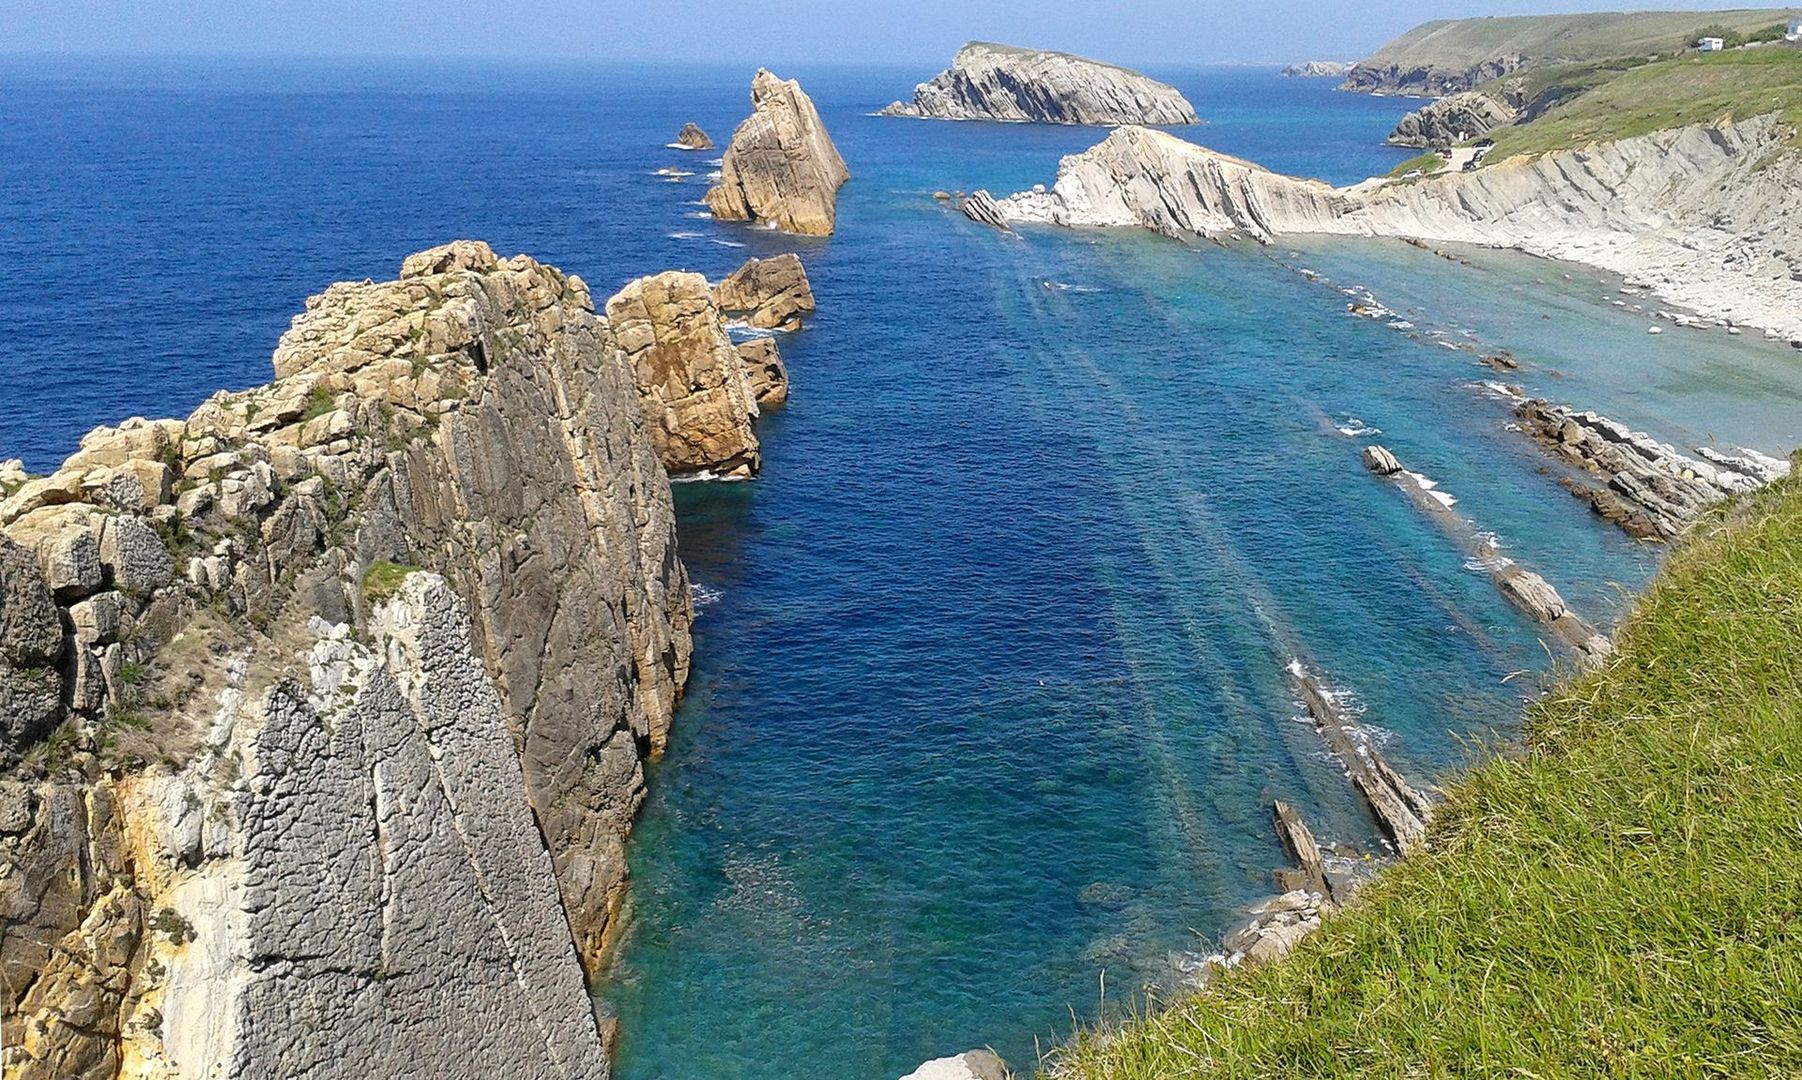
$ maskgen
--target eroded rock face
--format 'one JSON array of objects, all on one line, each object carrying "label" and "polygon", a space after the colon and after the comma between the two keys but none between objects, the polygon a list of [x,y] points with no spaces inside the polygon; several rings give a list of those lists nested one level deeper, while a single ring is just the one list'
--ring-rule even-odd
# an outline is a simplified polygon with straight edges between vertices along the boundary
[{"label": "eroded rock face", "polygon": [[21,751],[41,741],[60,719],[62,680],[56,666],[64,651],[64,631],[59,611],[32,552],[0,535],[0,766],[12,765]]},{"label": "eroded rock face", "polygon": [[737,344],[736,349],[743,365],[751,392],[760,408],[772,408],[786,404],[789,392],[789,377],[774,340],[764,337],[750,339]]},{"label": "eroded rock face", "polygon": [[[643,794],[642,760],[661,745],[688,670],[691,597],[676,552],[670,487],[647,434],[630,365],[579,278],[466,241],[408,258],[400,281],[337,284],[310,301],[276,350],[274,383],[214,397],[184,421],[135,421],[93,433],[57,474],[21,485],[0,508],[0,612],[8,627],[4,672],[56,648],[58,737],[37,742],[0,785],[0,930],[9,1077],[335,1075],[432,1071],[449,1076],[598,1076],[605,1070],[580,971],[600,960],[625,876],[624,837]],[[399,615],[375,613],[399,576]],[[47,596],[59,619],[54,640],[42,611]]]},{"label": "eroded rock face", "polygon": [[1480,137],[1515,122],[1515,110],[1485,93],[1465,92],[1443,98],[1406,115],[1386,140],[1391,145],[1420,148],[1446,149],[1455,144]]},{"label": "eroded rock face", "polygon": [[815,299],[802,262],[796,254],[786,253],[767,259],[751,259],[714,288],[713,299],[720,311],[728,316],[742,318],[753,327],[795,329],[800,325],[801,316],[815,312]]},{"label": "eroded rock face", "polygon": [[1344,61],[1320,61],[1316,60],[1287,65],[1280,72],[1281,76],[1292,78],[1343,78],[1354,66],[1354,62]]},{"label": "eroded rock face", "polygon": [[672,473],[712,472],[721,475],[750,476],[760,469],[759,445],[754,427],[758,407],[743,364],[728,335],[705,278],[697,273],[669,272],[633,281],[608,301],[605,310],[635,375],[649,433],[665,467]]},{"label": "eroded rock face", "polygon": [[766,70],[759,70],[752,83],[753,114],[737,128],[723,157],[721,182],[706,193],[706,200],[716,219],[765,223],[787,232],[810,235],[829,235],[835,229],[837,191],[851,176],[810,99],[794,80],[784,81]]},{"label": "eroded rock face", "polygon": [[691,122],[685,124],[679,133],[674,144],[684,149],[696,151],[714,148],[714,141],[697,125]]},{"label": "eroded rock face", "polygon": [[1127,124],[1154,126],[1184,126],[1200,123],[1191,104],[1175,88],[1128,69],[1059,52],[1038,51],[984,42],[971,42],[959,51],[949,69],[917,87],[911,102],[895,102],[882,110],[882,115],[949,120],[979,120],[1109,126]]}]

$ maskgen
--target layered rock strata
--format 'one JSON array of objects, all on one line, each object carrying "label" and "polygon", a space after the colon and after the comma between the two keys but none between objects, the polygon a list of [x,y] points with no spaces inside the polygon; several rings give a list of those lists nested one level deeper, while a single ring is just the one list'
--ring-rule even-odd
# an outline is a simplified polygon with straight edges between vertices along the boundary
[{"label": "layered rock strata", "polygon": [[712,149],[715,144],[709,135],[696,124],[691,122],[685,124],[679,133],[673,145],[685,150],[696,151]]},{"label": "layered rock strata", "polygon": [[1432,801],[1414,788],[1387,762],[1365,730],[1343,707],[1323,679],[1297,661],[1288,666],[1290,684],[1325,743],[1371,809],[1398,853],[1405,856],[1421,848],[1432,813]]},{"label": "layered rock strata", "polygon": [[1394,481],[1422,511],[1486,574],[1508,601],[1538,623],[1545,626],[1587,666],[1598,664],[1614,653],[1611,641],[1575,612],[1547,580],[1501,554],[1494,536],[1481,530],[1453,509],[1455,500],[1424,475],[1405,469],[1397,457],[1385,447],[1367,446],[1362,454],[1367,470]]},{"label": "layered rock strata", "polygon": [[957,53],[949,69],[916,87],[911,102],[895,102],[881,110],[881,115],[944,120],[977,120],[1107,126],[1136,123],[1151,126],[1185,126],[1200,123],[1191,104],[1173,87],[1124,68],[1059,52],[1038,51],[984,42],[969,42]]},{"label": "layered rock strata", "polygon": [[1467,92],[1448,96],[1407,114],[1387,138],[1387,144],[1404,147],[1445,150],[1458,143],[1478,138],[1515,122],[1515,110],[1508,105],[1485,93]]},{"label": "layered rock strata", "polygon": [[756,475],[762,458],[754,423],[760,412],[745,362],[731,340],[704,276],[695,273],[668,272],[635,280],[607,301],[605,312],[636,379],[647,428],[662,463],[672,474],[701,473],[738,477]]},{"label": "layered rock strata", "polygon": [[0,686],[51,714],[11,708],[0,797],[0,955],[9,1078],[398,1075],[592,1077],[606,1071],[581,969],[599,963],[625,879],[624,837],[643,794],[643,759],[661,745],[688,671],[692,603],[676,548],[669,485],[648,438],[630,365],[581,281],[523,257],[500,261],[484,244],[457,243],[406,259],[399,281],[342,283],[311,299],[277,349],[273,383],[213,397],[187,418],[98,428],[54,475],[22,484],[0,507],[0,617],[7,631]]},{"label": "layered rock strata", "polygon": [[720,182],[706,193],[706,202],[716,218],[767,224],[786,232],[810,235],[829,235],[835,230],[837,191],[851,176],[824,126],[813,103],[795,80],[784,81],[766,70],[758,70],[752,84],[753,114],[737,128],[723,157]]},{"label": "layered rock strata", "polygon": [[1639,539],[1670,540],[1680,535],[1711,506],[1789,475],[1791,464],[1743,449],[1730,454],[1704,448],[1694,457],[1590,411],[1580,411],[1538,399],[1522,402],[1515,411],[1523,429],[1563,462],[1601,481],[1600,487],[1569,478],[1566,485],[1573,494],[1589,503],[1594,511]]},{"label": "layered rock strata", "polygon": [[1121,128],[1092,149],[1064,159],[1054,189],[996,200],[1005,222],[1100,227],[1142,227],[1173,236],[1247,237],[1267,243],[1280,234],[1381,235],[1516,248],[1538,255],[1584,262],[1621,273],[1668,298],[1713,316],[1763,328],[1802,346],[1802,162],[1785,124],[1769,117],[1736,123],[1682,128],[1585,148],[1488,162],[1477,171],[1345,188],[1289,177],[1146,128]]},{"label": "layered rock strata", "polygon": [[752,258],[713,288],[715,306],[728,317],[739,318],[756,328],[793,330],[799,328],[803,316],[812,314],[816,309],[815,298],[802,261],[794,253],[786,253],[767,259]]}]

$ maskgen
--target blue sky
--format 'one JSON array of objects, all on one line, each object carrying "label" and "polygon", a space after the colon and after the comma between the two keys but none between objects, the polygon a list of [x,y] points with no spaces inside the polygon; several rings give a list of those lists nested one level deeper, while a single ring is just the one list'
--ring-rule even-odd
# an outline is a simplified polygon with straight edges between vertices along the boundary
[{"label": "blue sky", "polygon": [[[1051,0],[921,0],[897,5],[844,0],[431,0],[402,3],[347,0],[0,0],[0,52],[240,54],[661,60],[684,59],[768,63],[827,60],[940,64],[965,40],[976,38],[1071,51],[1124,63],[1169,65],[1201,62],[1355,58],[1424,20],[1447,17],[1591,10],[1606,5],[1580,0],[1366,0],[1132,0],[1092,5]],[[1684,8],[1704,5],[1635,0],[1633,8]]]}]

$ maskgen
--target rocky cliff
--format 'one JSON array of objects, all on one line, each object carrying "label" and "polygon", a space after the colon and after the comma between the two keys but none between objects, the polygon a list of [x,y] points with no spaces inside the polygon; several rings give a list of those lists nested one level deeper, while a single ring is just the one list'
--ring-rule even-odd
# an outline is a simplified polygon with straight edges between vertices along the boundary
[{"label": "rocky cliff", "polygon": [[751,327],[769,329],[796,329],[800,324],[801,316],[815,312],[816,303],[804,266],[797,255],[787,253],[767,259],[751,259],[715,287],[712,295],[716,306],[726,315],[744,318]]},{"label": "rocky cliff", "polygon": [[582,972],[600,962],[625,878],[624,837],[643,794],[642,760],[661,745],[688,671],[692,601],[676,552],[670,488],[648,436],[632,371],[609,323],[595,315],[584,283],[524,257],[499,261],[485,245],[462,242],[406,259],[399,281],[338,284],[312,299],[277,348],[273,383],[212,398],[188,418],[97,429],[55,475],[25,481],[0,504],[0,674],[6,767],[0,786],[0,958],[9,1078],[438,1076],[593,1077],[607,1071]]},{"label": "rocky cliff", "polygon": [[949,69],[916,87],[911,102],[895,102],[883,109],[882,115],[944,120],[979,120],[1109,126],[1128,124],[1183,126],[1200,123],[1191,104],[1176,89],[1131,70],[1059,52],[1039,51],[974,41],[959,50]]},{"label": "rocky cliff", "polygon": [[1446,149],[1457,143],[1480,137],[1515,122],[1515,109],[1485,93],[1465,92],[1440,99],[1404,116],[1386,140],[1391,145],[1418,148]]},{"label": "rocky cliff", "polygon": [[1140,226],[1169,235],[1246,236],[1263,242],[1292,233],[1392,236],[1517,248],[1544,256],[1583,261],[1628,276],[1671,300],[1708,314],[1802,343],[1802,162],[1787,127],[1772,116],[1738,123],[1694,126],[1584,148],[1487,163],[1479,170],[1400,182],[1368,182],[1348,189],[1281,175],[1147,128],[1121,128],[1092,149],[1064,159],[1053,190],[1023,193],[996,202],[1004,222],[1113,227]]},{"label": "rocky cliff", "polygon": [[766,70],[759,70],[752,83],[753,114],[736,129],[723,159],[720,182],[706,193],[706,201],[716,218],[764,223],[788,232],[811,235],[829,235],[835,228],[837,191],[851,176],[824,126],[813,103],[795,80],[784,81]]}]

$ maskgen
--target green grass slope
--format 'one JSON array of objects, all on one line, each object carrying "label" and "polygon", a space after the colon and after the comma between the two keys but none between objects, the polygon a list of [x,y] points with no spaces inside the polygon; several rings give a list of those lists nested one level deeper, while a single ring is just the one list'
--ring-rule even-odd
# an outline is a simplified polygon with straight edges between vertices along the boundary
[{"label": "green grass slope", "polygon": [[1541,80],[1532,88],[1540,94],[1558,90],[1565,79],[1573,93],[1531,123],[1494,132],[1496,148],[1488,160],[1494,163],[1514,154],[1537,153],[1636,136],[1691,124],[1743,119],[1775,112],[1783,114],[1792,128],[1802,132],[1802,49],[1766,47],[1690,56],[1609,72],[1582,67],[1565,69],[1557,79]]},{"label": "green grass slope", "polygon": [[1384,46],[1360,65],[1462,70],[1501,56],[1518,56],[1529,65],[1572,62],[1670,52],[1690,46],[1704,28],[1715,27],[1748,37],[1784,23],[1792,13],[1782,8],[1719,11],[1607,13],[1479,18],[1428,22]]},{"label": "green grass slope", "polygon": [[1493,760],[1457,780],[1435,825],[1431,851],[1391,870],[1285,963],[1231,974],[1211,991],[1113,1033],[1080,1038],[1045,1065],[1053,1075],[1081,1080],[1167,1080],[1174,1077],[1802,1077],[1802,482],[1785,482],[1740,503],[1699,528],[1677,553],[1619,634],[1620,654],[1604,670],[1571,681],[1531,710],[1528,752],[1518,760]]}]

